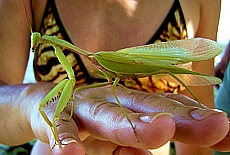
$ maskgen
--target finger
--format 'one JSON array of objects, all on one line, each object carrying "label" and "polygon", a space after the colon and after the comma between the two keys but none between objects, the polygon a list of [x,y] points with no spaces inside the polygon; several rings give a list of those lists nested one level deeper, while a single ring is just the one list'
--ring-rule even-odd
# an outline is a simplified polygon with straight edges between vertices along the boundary
[{"label": "finger", "polygon": [[230,152],[230,131],[229,131],[225,138],[218,143],[210,147],[213,148],[215,150],[222,152]]},{"label": "finger", "polygon": [[117,148],[113,153],[113,155],[152,155],[152,153],[147,150],[139,149],[137,148],[120,146],[120,147]]},{"label": "finger", "polygon": [[108,141],[103,141],[96,139],[91,136],[87,137],[87,138],[83,140],[83,143],[86,149],[86,154],[89,155],[111,155],[115,149],[120,145],[113,143],[112,143]]},{"label": "finger", "polygon": [[[164,95],[146,93],[132,90],[132,93],[127,93],[127,90],[116,87],[116,93],[124,107],[138,113],[144,113],[151,114],[157,112],[167,112],[173,114],[173,118],[176,123],[176,132],[173,138],[175,140],[189,144],[205,147],[214,145],[221,141],[227,134],[229,130],[228,120],[225,113],[216,111],[210,109],[204,110],[196,108],[198,103],[182,95],[168,95],[164,96]],[[109,91],[109,89],[104,88],[96,89],[92,89],[88,91],[81,92],[78,97],[82,99],[86,96],[90,98],[106,100],[110,102],[114,102],[116,101]],[[155,129],[154,125],[151,129]]]},{"label": "finger", "polygon": [[[79,137],[78,136],[78,127],[74,120],[71,117],[70,119],[70,115],[71,105],[68,105],[61,114],[60,119],[57,119],[56,122],[57,129],[58,135],[59,140],[62,146],[62,148],[60,148],[60,147],[55,139],[50,127],[44,122],[47,129],[47,135],[50,147],[51,150],[53,154],[57,155],[68,154],[72,154],[83,155],[85,154],[85,150],[83,145]],[[53,114],[53,112],[56,107],[56,104],[50,104],[50,105],[44,108],[44,110],[50,120],[52,120],[54,112]]]},{"label": "finger", "polygon": [[193,109],[191,109],[186,112],[187,116],[183,114],[181,114],[181,111],[182,110],[178,109],[173,113],[177,113],[174,118],[175,121],[177,125],[177,131],[174,137],[174,139],[184,143],[195,145],[202,147],[208,147],[217,143],[223,139],[224,139],[229,129],[228,123],[228,119],[227,119],[225,114],[211,110]]},{"label": "finger", "polygon": [[[219,123],[219,124],[223,123],[221,126],[216,123],[213,124],[213,126],[215,126],[216,125],[224,130],[220,131],[222,130],[218,130],[221,132],[217,132],[218,134],[214,134],[219,136],[219,134],[219,133],[223,135],[228,131],[227,134],[224,139],[220,139],[222,140],[213,146],[210,146],[214,149],[221,151],[229,151],[230,149],[230,133],[229,126],[226,121],[227,118],[229,123],[229,119],[226,117],[226,113],[221,112],[223,111],[215,110],[205,110],[199,109],[195,111],[191,111],[192,117],[197,119],[199,120],[203,117],[209,117],[209,115],[211,120]],[[184,105],[192,106],[196,106],[197,103],[193,103],[195,102],[193,100],[188,98],[189,99],[188,102],[185,102],[185,101],[187,97],[186,97],[182,95],[177,95],[165,94],[165,97],[169,98],[174,99],[182,103],[184,103]],[[209,126],[211,128],[209,129],[215,130],[216,127]],[[207,119],[207,121],[211,121],[209,120]],[[210,124],[213,122],[209,122]],[[220,115],[215,115],[218,114]],[[203,116],[201,117],[199,116]],[[205,132],[207,132],[206,130]],[[213,137],[214,139],[214,136]]]},{"label": "finger", "polygon": [[31,154],[32,155],[42,155],[40,154],[45,155],[52,155],[52,153],[48,144],[46,143],[40,142],[42,141],[37,140],[32,149]]},{"label": "finger", "polygon": [[213,145],[224,139],[229,130],[228,119],[226,116],[226,113],[209,109],[205,109],[207,110],[197,108],[197,102],[192,100],[185,96],[181,95],[176,95],[170,94],[162,95],[162,98],[152,94],[148,94],[140,92],[133,97],[131,102],[124,102],[124,106],[134,111],[150,113],[158,111],[162,111],[172,113],[174,120],[176,124],[176,131],[175,135],[173,139],[185,143],[205,147]]},{"label": "finger", "polygon": [[[84,98],[79,98],[76,100],[80,103],[75,107],[75,112],[80,122],[90,133],[90,134],[99,139],[108,140],[114,143],[121,145],[126,145],[135,147],[140,148],[157,148],[161,146],[170,140],[173,136],[175,132],[175,125],[173,120],[170,114],[166,113],[154,113],[152,114],[134,113],[131,111],[126,109],[126,113],[131,120],[135,128],[139,141],[139,143],[136,138],[133,130],[130,124],[124,115],[121,109],[117,104],[108,102],[103,99],[99,99],[100,97],[98,96],[93,99],[95,97],[90,97],[84,94]],[[105,96],[105,92],[100,92]]]},{"label": "finger", "polygon": [[86,149],[86,154],[89,155],[93,155],[97,154],[100,155],[150,155],[151,153],[147,150],[140,149],[131,147],[117,145],[117,144],[109,142],[110,141],[102,141],[94,138],[90,136],[91,137],[86,138],[83,142],[84,145]]},{"label": "finger", "polygon": [[162,94],[158,94],[167,99],[170,99],[176,102],[186,106],[200,107],[200,104],[202,103],[199,103],[193,99],[190,98],[190,97],[180,94],[164,93],[160,93]]},{"label": "finger", "polygon": [[140,142],[137,142],[134,132],[130,124],[119,107],[115,104],[111,103],[98,103],[92,102],[88,104],[83,103],[76,109],[78,114],[77,116],[81,123],[86,129],[90,134],[99,139],[108,140],[115,143],[122,145],[127,145],[135,147],[146,148],[157,148],[161,146],[171,139],[174,134],[175,130],[175,125],[170,115],[169,114],[159,113],[151,114],[147,115],[142,113],[134,113],[126,110],[127,115],[131,120],[135,128],[138,138]]},{"label": "finger", "polygon": [[[57,122],[58,126],[57,128],[58,132],[58,136],[61,143],[63,147],[63,150],[58,146],[60,145],[55,145],[53,149],[52,150],[53,154],[63,154],[64,151],[65,154],[69,154],[84,155],[85,153],[84,147],[79,137],[78,136],[78,128],[75,122],[71,119],[67,121],[62,119],[59,119]],[[50,138],[49,136],[50,146],[52,148],[55,142],[52,134]],[[67,115],[68,117],[69,119],[69,115]]]}]

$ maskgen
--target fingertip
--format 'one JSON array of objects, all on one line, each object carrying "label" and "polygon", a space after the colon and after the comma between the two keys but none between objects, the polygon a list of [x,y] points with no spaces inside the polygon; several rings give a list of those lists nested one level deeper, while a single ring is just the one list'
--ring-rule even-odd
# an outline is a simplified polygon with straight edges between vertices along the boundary
[{"label": "fingertip", "polygon": [[65,146],[64,147],[63,149],[66,155],[72,154],[73,155],[85,155],[85,150],[83,146],[84,145],[79,145],[73,142]]},{"label": "fingertip", "polygon": [[222,152],[230,152],[230,131],[229,131],[225,138],[216,144],[211,147],[212,149]]},{"label": "fingertip", "polygon": [[85,147],[84,149],[83,145],[79,145],[78,143],[74,142],[70,142],[70,143],[63,146],[63,148],[60,148],[57,144],[53,149],[53,151],[52,149],[53,154],[58,155],[70,155],[68,154],[75,155],[85,155]]},{"label": "fingertip", "polygon": [[152,153],[147,150],[140,149],[131,147],[120,146],[115,150],[113,151],[113,155],[152,155]]},{"label": "fingertip", "polygon": [[148,127],[148,130],[146,131],[141,130],[141,127],[137,132],[140,134],[141,140],[145,144],[145,148],[157,148],[163,145],[173,138],[174,135],[176,130],[175,122],[174,122],[171,114],[167,113],[156,113],[154,114],[149,114],[154,118],[151,122]]},{"label": "fingertip", "polygon": [[[165,113],[160,113],[156,112],[158,113],[147,114],[137,113],[130,115],[129,116],[135,128],[135,132],[129,128],[128,130],[124,129],[123,130],[119,130],[119,133],[115,133],[117,134],[119,139],[116,141],[122,143],[120,144],[132,146],[137,148],[154,149],[159,147],[163,145],[172,139],[175,133],[176,129],[175,123],[173,119],[171,114]],[[137,137],[134,136],[136,135]],[[138,142],[137,140],[138,137]]]},{"label": "fingertip", "polygon": [[184,120],[178,117],[176,121],[177,122],[177,126],[176,133],[173,139],[184,143],[198,146],[203,147],[209,147],[216,144],[225,138],[229,130],[229,126],[227,117],[226,117],[225,113],[211,111],[209,110],[201,110],[201,112],[200,112],[195,115],[191,116],[192,119],[184,119]]}]

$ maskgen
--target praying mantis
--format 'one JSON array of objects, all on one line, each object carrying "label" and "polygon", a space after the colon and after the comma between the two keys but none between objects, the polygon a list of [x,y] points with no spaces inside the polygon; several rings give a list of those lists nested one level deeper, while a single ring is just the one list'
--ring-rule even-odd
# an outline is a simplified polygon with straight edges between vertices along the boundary
[{"label": "praying mantis", "polygon": [[[134,132],[134,135],[139,142],[138,135],[135,130],[135,127],[130,119],[127,115],[115,91],[116,86],[119,85],[119,81],[123,79],[144,77],[154,75],[163,75],[161,76],[169,75],[181,83],[191,94],[197,100],[195,96],[187,86],[187,84],[194,85],[208,85],[221,83],[221,80],[215,77],[197,72],[181,67],[181,65],[189,62],[205,60],[213,58],[221,52],[221,47],[215,42],[208,39],[201,38],[197,38],[159,43],[122,49],[115,51],[102,51],[94,53],[84,50],[63,40],[50,36],[45,35],[41,36],[38,32],[31,33],[31,50],[35,50],[41,44],[48,44],[54,47],[56,56],[67,72],[68,79],[65,79],[59,83],[44,97],[39,106],[39,110],[42,116],[51,129],[56,143],[62,148],[62,145],[58,137],[57,125],[56,122],[60,117],[61,113],[70,101],[72,105],[71,116],[73,112],[74,98],[78,90],[90,88],[106,86],[111,84],[111,92],[114,96],[117,102],[131,126]],[[63,47],[79,54],[90,60],[99,69],[94,72],[102,77],[107,79],[107,82],[94,84],[75,88],[75,81],[76,83],[74,72],[71,66],[65,56],[61,51],[61,47]],[[44,107],[51,102],[59,98],[52,120],[50,121],[43,110]],[[192,81],[196,80],[196,82]]]},{"label": "praying mantis", "polygon": [[[195,97],[195,96],[186,85],[187,83],[197,85],[208,85],[221,83],[221,80],[215,77],[180,67],[180,65],[188,62],[206,60],[214,57],[221,52],[221,47],[215,42],[208,39],[200,38],[196,38],[184,40],[170,41],[162,43],[157,43],[149,45],[140,46],[127,48],[116,51],[104,51],[93,53],[79,48],[63,40],[50,36],[45,35],[41,36],[37,31],[31,35],[31,39],[32,51],[40,44],[49,44],[53,46],[55,50],[55,53],[60,62],[66,70],[69,79],[65,79],[55,86],[40,103],[39,110],[45,120],[52,130],[56,141],[61,148],[61,144],[58,138],[56,120],[60,119],[60,115],[69,101],[72,101],[77,91],[82,89],[105,86],[111,84],[111,91],[122,110],[125,116],[128,120],[134,132],[135,136],[138,142],[138,136],[132,123],[132,122],[126,114],[124,109],[117,96],[115,93],[115,89],[121,79],[133,78],[154,75],[168,74],[178,81],[189,90],[190,93]],[[74,72],[61,50],[60,46],[82,55],[89,59],[99,69],[94,72],[108,80],[107,82],[94,84],[76,88],[74,91],[75,81]],[[60,96],[56,109],[51,123],[42,109],[52,100],[60,95]],[[180,80],[184,77],[186,81]],[[191,82],[196,79],[195,83]]]}]

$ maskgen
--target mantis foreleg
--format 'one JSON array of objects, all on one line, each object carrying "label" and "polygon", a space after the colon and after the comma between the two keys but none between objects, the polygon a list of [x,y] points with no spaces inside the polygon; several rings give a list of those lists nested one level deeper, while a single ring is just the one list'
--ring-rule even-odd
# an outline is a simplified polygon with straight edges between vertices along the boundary
[{"label": "mantis foreleg", "polygon": [[58,98],[59,98],[60,94],[62,91],[64,87],[68,81],[67,79],[66,79],[62,81],[51,90],[45,97],[41,102],[39,106],[39,110],[42,116],[46,122],[50,127],[54,136],[56,142],[57,141],[60,147],[60,143],[57,132],[56,131],[55,133],[56,129],[54,129],[53,120],[51,123],[47,116],[43,110],[44,107],[50,103]]},{"label": "mantis foreleg", "polygon": [[[55,53],[58,59],[65,69],[68,75],[68,78],[70,79],[65,79],[52,89],[41,102],[39,106],[39,110],[42,116],[50,127],[53,133],[55,139],[55,143],[56,141],[61,149],[62,147],[60,141],[58,137],[57,127],[56,120],[60,119],[60,115],[61,113],[64,109],[69,101],[70,101],[72,105],[70,117],[72,117],[74,105],[73,103],[73,99],[72,95],[76,80],[75,79],[74,73],[72,68],[62,51],[59,45],[51,44],[54,48],[55,49]],[[54,115],[51,123],[49,120],[45,113],[44,114],[43,108],[52,101],[56,100],[60,95],[60,98],[57,104],[57,106],[55,110]]]},{"label": "mantis foreleg", "polygon": [[67,80],[66,84],[65,84],[59,100],[56,108],[55,111],[52,121],[52,126],[55,139],[58,143],[58,144],[61,149],[61,143],[59,142],[57,128],[56,120],[60,119],[60,115],[61,113],[64,109],[69,101],[71,102],[72,106],[71,110],[71,114],[70,117],[72,117],[73,111],[72,113],[73,109],[73,105],[74,105],[72,102],[72,95],[73,89],[72,84],[73,86],[73,81],[71,80]]},{"label": "mantis foreleg", "polygon": [[68,80],[66,79],[62,81],[53,88],[43,99],[40,103],[39,108],[39,110],[42,116],[49,126],[52,127],[52,123],[51,123],[46,115],[43,110],[43,109],[45,106],[58,98],[59,98],[60,94],[60,93]]}]

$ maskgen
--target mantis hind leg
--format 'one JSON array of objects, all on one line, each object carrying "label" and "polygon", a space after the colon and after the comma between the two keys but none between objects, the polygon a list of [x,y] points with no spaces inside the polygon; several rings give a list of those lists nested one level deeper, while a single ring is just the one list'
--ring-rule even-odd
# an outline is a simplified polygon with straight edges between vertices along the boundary
[{"label": "mantis hind leg", "polygon": [[[111,81],[110,78],[109,74],[106,72],[104,72],[100,70],[92,70],[91,72],[98,75],[99,76],[108,80],[109,81]],[[115,84],[118,85],[122,87],[127,90],[127,91],[130,95],[132,92],[132,91],[123,85],[119,83]]]},{"label": "mantis hind leg", "polygon": [[[124,86],[120,84],[119,85],[120,78],[117,77],[113,82],[112,86],[111,87],[111,92],[115,98],[123,113],[130,124],[132,128],[137,142],[139,142],[139,138],[137,134],[136,130],[132,122],[128,116],[125,110],[120,101],[115,93],[115,89],[117,85],[121,86],[126,89],[129,94],[131,94],[131,91],[127,88]],[[112,81],[110,75],[106,72],[104,72],[100,70],[93,70],[92,72],[102,77],[107,79],[110,84],[110,81]]]},{"label": "mantis hind leg", "polygon": [[[167,73],[175,79],[180,83],[183,85],[181,86],[184,86],[192,96],[194,99],[195,100],[196,100],[201,108],[206,108],[204,109],[208,108],[206,107],[201,104],[196,96],[188,86],[181,80],[175,75],[172,73],[168,71],[163,70],[165,71],[162,72]],[[163,73],[161,72],[159,73],[155,73],[158,74]]]},{"label": "mantis hind leg", "polygon": [[[131,120],[128,116],[124,108],[115,92],[115,89],[118,84],[120,80],[119,78],[116,78],[113,83],[112,88],[111,86],[111,91],[117,102],[126,118],[130,124],[134,133],[137,143],[138,142],[140,141],[138,135],[134,126],[134,125]],[[122,86],[124,87],[123,84]]]},{"label": "mantis hind leg", "polygon": [[[122,111],[130,124],[134,132],[135,137],[137,142],[139,142],[139,138],[137,134],[136,130],[132,122],[128,116],[125,110],[120,101],[115,93],[115,91],[114,91],[116,86],[119,84],[117,83],[121,80],[118,78],[116,78],[112,85],[111,89],[110,89],[118,104],[122,110]],[[94,88],[99,87],[106,86],[110,84],[111,84],[111,80],[109,80],[109,78],[106,73],[102,72],[103,74],[106,78],[107,80],[108,78],[108,81],[103,83],[98,83],[90,85],[79,87],[74,90],[74,98],[76,95],[77,91],[90,88]],[[123,84],[122,86],[124,87]]]}]

